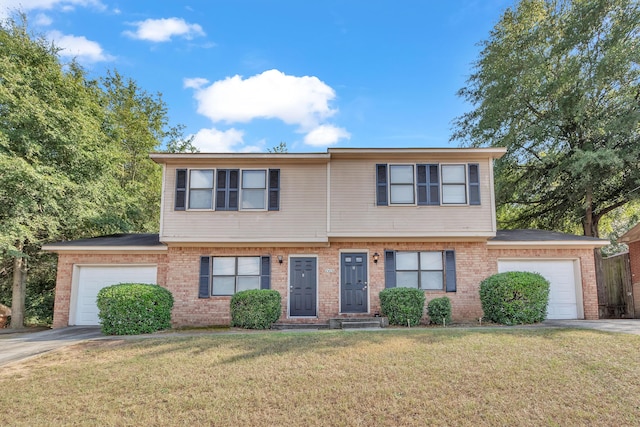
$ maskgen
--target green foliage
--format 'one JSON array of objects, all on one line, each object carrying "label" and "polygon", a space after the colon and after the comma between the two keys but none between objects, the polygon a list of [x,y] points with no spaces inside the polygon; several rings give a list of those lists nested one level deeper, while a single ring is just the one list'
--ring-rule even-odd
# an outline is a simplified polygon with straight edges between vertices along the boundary
[{"label": "green foliage", "polygon": [[280,318],[281,310],[281,295],[277,290],[249,290],[237,292],[232,296],[230,304],[231,312],[231,326],[240,327],[250,329],[267,329]]},{"label": "green foliage", "polygon": [[450,299],[447,297],[443,297],[439,298],[435,298],[429,301],[427,305],[427,313],[430,319],[431,323],[440,325],[445,324],[450,324],[452,320],[452,311]]},{"label": "green foliage", "polygon": [[425,301],[424,291],[412,288],[400,288],[390,288],[382,290],[379,295],[381,306],[381,310],[384,316],[388,317],[390,324],[404,326],[415,326],[419,324],[423,314]]},{"label": "green foliage", "polygon": [[146,284],[124,283],[106,287],[100,290],[97,297],[97,303],[102,332],[107,335],[130,335],[150,333],[171,327],[171,312],[174,301],[170,291],[160,286]]},{"label": "green foliage", "polygon": [[571,232],[581,228],[585,235],[599,236],[599,220],[616,208],[640,197],[640,166],[640,105],[638,98],[640,79],[640,39],[637,34],[640,23],[640,3],[635,0],[601,0],[585,1],[551,0],[520,0],[516,5],[506,10],[485,41],[473,72],[459,95],[474,106],[473,110],[456,119],[454,137],[472,146],[503,146],[508,152],[495,166],[499,226],[506,228],[545,228]]},{"label": "green foliage", "polygon": [[268,149],[267,151],[270,153],[288,153],[288,148],[286,142],[281,141],[278,145]]},{"label": "green foliage", "polygon": [[549,292],[549,282],[539,274],[527,272],[507,272],[493,275],[481,282],[480,287],[480,297],[485,319],[495,322],[508,325],[536,323],[544,320],[546,316]]}]

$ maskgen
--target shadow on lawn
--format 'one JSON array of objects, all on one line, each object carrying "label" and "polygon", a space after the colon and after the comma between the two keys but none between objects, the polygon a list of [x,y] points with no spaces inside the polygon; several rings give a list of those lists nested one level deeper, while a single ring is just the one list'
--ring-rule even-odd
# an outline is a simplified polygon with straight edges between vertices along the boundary
[{"label": "shadow on lawn", "polygon": [[605,332],[564,328],[521,328],[502,327],[498,328],[438,328],[392,329],[381,331],[366,331],[358,332],[352,331],[292,332],[277,332],[267,331],[259,333],[218,334],[214,333],[186,337],[178,335],[170,337],[144,339],[135,343],[146,351],[143,357],[158,357],[178,353],[197,355],[205,355],[210,352],[215,353],[221,349],[232,350],[235,355],[221,359],[216,363],[231,364],[241,361],[256,359],[264,356],[285,355],[303,356],[308,353],[325,355],[329,357],[339,351],[357,346],[369,346],[382,345],[393,339],[409,340],[421,345],[468,339],[479,335],[496,336],[507,336],[522,339],[553,339],[556,335],[570,331],[588,334],[609,334]]}]

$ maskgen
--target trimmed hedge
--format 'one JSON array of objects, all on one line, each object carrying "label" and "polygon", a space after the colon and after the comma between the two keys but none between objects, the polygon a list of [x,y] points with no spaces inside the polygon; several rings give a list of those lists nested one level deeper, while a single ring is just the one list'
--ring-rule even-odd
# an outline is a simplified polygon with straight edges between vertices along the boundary
[{"label": "trimmed hedge", "polygon": [[544,277],[537,273],[525,272],[507,272],[494,275],[480,283],[480,297],[485,319],[495,322],[508,325],[536,323],[544,320],[546,316],[550,284]]},{"label": "trimmed hedge", "polygon": [[281,296],[278,291],[265,289],[263,290],[248,290],[238,292],[232,296],[230,304],[231,312],[231,326],[241,327],[248,329],[268,329],[279,319],[281,312]]},{"label": "trimmed hedge", "polygon": [[452,321],[452,309],[450,299],[447,297],[441,297],[430,300],[427,306],[427,312],[431,323],[440,325],[445,324],[450,324]]},{"label": "trimmed hedge", "polygon": [[129,283],[123,283],[106,287],[100,290],[97,297],[97,302],[102,333],[108,335],[130,335],[150,333],[160,330],[171,328],[171,312],[174,301],[171,292],[160,286],[147,284]]},{"label": "trimmed hedge", "polygon": [[390,288],[382,290],[379,295],[381,306],[381,310],[384,316],[388,317],[390,324],[404,326],[415,326],[419,324],[423,314],[425,301],[424,291],[413,288],[400,288]]}]

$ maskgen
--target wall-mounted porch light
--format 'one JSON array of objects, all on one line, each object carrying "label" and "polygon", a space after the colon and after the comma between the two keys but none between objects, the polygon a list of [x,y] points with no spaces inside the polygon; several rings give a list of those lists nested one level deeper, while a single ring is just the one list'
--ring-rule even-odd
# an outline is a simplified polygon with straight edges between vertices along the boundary
[{"label": "wall-mounted porch light", "polygon": [[278,261],[281,265],[283,262],[283,257],[282,255],[278,255],[277,258]]},{"label": "wall-mounted porch light", "polygon": [[378,264],[379,255],[376,251],[373,255],[373,259],[374,263]]}]

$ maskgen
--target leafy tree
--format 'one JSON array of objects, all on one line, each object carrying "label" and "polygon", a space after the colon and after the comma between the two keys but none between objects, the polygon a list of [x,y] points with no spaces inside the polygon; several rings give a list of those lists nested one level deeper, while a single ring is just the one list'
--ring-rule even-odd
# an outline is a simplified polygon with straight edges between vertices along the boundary
[{"label": "leafy tree", "polygon": [[507,153],[496,165],[496,191],[501,225],[508,227],[538,227],[572,231],[581,225],[585,236],[599,236],[599,222],[606,214],[640,196],[640,17],[639,2],[632,0],[521,0],[517,5],[506,10],[486,41],[467,84],[458,94],[473,105],[473,110],[456,119],[453,137],[473,146],[507,146]]},{"label": "leafy tree", "polygon": [[268,150],[269,153],[288,153],[288,148],[286,142],[282,142],[282,140],[278,145],[270,148]]}]

